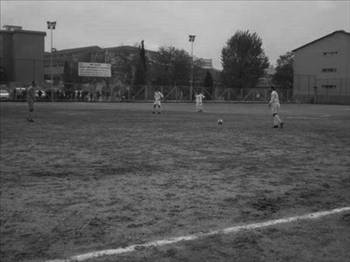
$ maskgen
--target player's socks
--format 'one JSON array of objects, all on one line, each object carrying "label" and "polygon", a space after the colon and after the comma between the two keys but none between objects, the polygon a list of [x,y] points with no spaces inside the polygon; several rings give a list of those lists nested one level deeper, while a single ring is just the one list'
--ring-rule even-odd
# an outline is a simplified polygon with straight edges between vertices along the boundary
[{"label": "player's socks", "polygon": [[277,114],[273,114],[273,125],[275,129],[277,125],[277,128],[282,121],[280,119]]},{"label": "player's socks", "polygon": [[282,123],[282,120],[280,119],[278,114],[277,114],[274,116],[279,123]]}]

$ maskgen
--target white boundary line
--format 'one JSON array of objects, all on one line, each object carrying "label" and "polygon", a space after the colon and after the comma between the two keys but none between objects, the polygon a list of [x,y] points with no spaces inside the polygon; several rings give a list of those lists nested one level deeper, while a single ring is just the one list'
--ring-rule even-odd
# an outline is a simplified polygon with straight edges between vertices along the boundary
[{"label": "white boundary line", "polygon": [[82,261],[103,256],[117,255],[132,252],[141,249],[153,246],[162,246],[177,243],[183,241],[188,241],[219,234],[226,234],[238,232],[244,230],[252,230],[285,223],[289,223],[300,220],[310,220],[315,219],[334,214],[343,212],[350,211],[350,207],[343,207],[326,211],[322,211],[299,216],[296,216],[263,222],[242,225],[236,226],[231,227],[220,230],[216,230],[205,233],[200,233],[177,237],[154,241],[143,244],[137,245],[133,245],[123,248],[111,249],[91,252],[79,255],[76,255],[66,259],[61,259],[49,260],[46,262],[73,262]]}]

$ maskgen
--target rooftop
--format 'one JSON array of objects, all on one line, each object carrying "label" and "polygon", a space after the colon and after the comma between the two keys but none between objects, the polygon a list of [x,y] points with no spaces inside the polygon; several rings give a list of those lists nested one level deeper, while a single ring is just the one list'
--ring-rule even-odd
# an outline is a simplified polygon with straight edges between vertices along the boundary
[{"label": "rooftop", "polygon": [[93,45],[95,46],[90,46],[74,48],[58,50],[55,51],[55,53],[62,54],[67,53],[71,53],[85,51],[89,51],[93,50],[94,51],[98,51],[102,50],[99,46]]},{"label": "rooftop", "polygon": [[0,33],[7,34],[37,34],[46,36],[46,32],[38,31],[27,30],[23,30],[22,26],[12,25],[5,25],[3,26],[4,30],[1,30],[0,28]]},{"label": "rooftop", "polygon": [[23,30],[0,30],[0,33],[3,34],[32,34],[32,35],[34,34],[46,36],[46,32],[39,31]]},{"label": "rooftop", "polygon": [[295,52],[306,47],[315,43],[319,41],[332,36],[336,34],[344,34],[348,36],[350,36],[350,33],[343,30],[337,30],[339,31],[335,31],[329,34],[315,40],[301,46],[291,51],[294,52]]}]

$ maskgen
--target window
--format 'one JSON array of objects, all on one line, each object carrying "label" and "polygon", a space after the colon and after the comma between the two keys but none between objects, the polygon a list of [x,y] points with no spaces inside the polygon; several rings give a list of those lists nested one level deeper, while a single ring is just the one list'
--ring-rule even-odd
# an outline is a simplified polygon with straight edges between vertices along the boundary
[{"label": "window", "polygon": [[336,85],[332,85],[328,84],[326,85],[322,85],[322,88],[328,88],[326,89],[336,88]]},{"label": "window", "polygon": [[324,68],[323,67],[322,72],[336,72],[337,71],[336,68]]},{"label": "window", "polygon": [[338,54],[338,51],[325,51],[327,52],[323,52],[324,57],[325,56],[330,55],[334,55]]}]

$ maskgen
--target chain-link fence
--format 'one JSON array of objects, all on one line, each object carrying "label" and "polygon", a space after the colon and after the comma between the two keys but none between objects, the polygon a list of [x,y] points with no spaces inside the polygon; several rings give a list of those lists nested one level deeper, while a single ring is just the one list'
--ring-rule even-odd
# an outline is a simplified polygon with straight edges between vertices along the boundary
[{"label": "chain-link fence", "polygon": [[[260,87],[258,88],[237,89],[225,88],[219,88],[215,90],[215,100],[220,101],[226,101],[247,102],[258,102],[256,103],[268,102],[270,99],[271,90],[270,87]],[[280,101],[284,103],[288,103],[293,102],[293,89],[282,89],[276,88],[279,95]]]},{"label": "chain-link fence", "polygon": [[[221,102],[251,102],[262,103],[267,102],[270,98],[270,87],[262,88],[240,89],[225,88],[219,85],[211,87],[197,86],[193,87],[187,86],[151,85],[133,86],[120,83],[112,83],[104,80],[99,82],[85,83],[76,83],[68,82],[51,85],[50,83],[38,83],[36,95],[38,101],[54,101],[99,102],[112,102],[133,101],[138,102],[154,100],[154,92],[158,90],[162,92],[164,96],[164,101],[171,102],[190,102],[194,100],[196,94],[200,93],[204,94],[206,101]],[[27,86],[17,86],[14,84],[9,88],[11,101],[24,101],[26,97],[26,90]],[[288,89],[277,89],[281,102],[293,102],[292,90]]]},{"label": "chain-link fence", "polygon": [[[271,91],[269,87],[263,88],[238,89],[226,88],[219,86],[211,87],[197,86],[192,88],[189,86],[140,86],[136,87],[133,87],[127,96],[124,96],[129,100],[139,101],[146,100],[152,100],[154,92],[158,90],[162,92],[166,101],[181,102],[193,101],[195,94],[201,93],[204,94],[206,100],[217,102],[233,101],[238,102],[265,102],[269,101]],[[293,102],[293,98],[292,89],[277,89],[281,102]]]},{"label": "chain-link fence", "polygon": [[319,77],[315,75],[303,75],[299,74],[294,76],[294,96],[297,102],[318,103],[343,104],[350,104],[350,78],[344,77],[327,77]]},{"label": "chain-link fence", "polygon": [[[158,90],[162,92],[164,96],[164,101],[173,102],[189,102],[194,100],[194,95],[200,92],[204,94],[206,101],[221,102],[249,102],[264,103],[269,101],[271,91],[269,87],[262,87],[241,89],[235,88],[226,88],[220,85],[215,85],[211,87],[197,86],[192,87],[181,85],[144,85],[140,86],[132,85],[128,85],[121,82],[110,82],[106,79],[84,83],[64,82],[58,83],[38,83],[37,92],[37,100],[42,101],[70,101],[93,102],[110,102],[131,101],[140,102],[153,100],[154,91]],[[276,88],[282,103],[298,102],[303,103],[320,103],[343,104],[350,104],[350,78],[318,78],[312,75],[296,75],[293,89]],[[6,88],[10,91],[10,100],[21,101],[25,100],[27,87],[30,83],[26,85],[20,85],[13,83]]]}]

